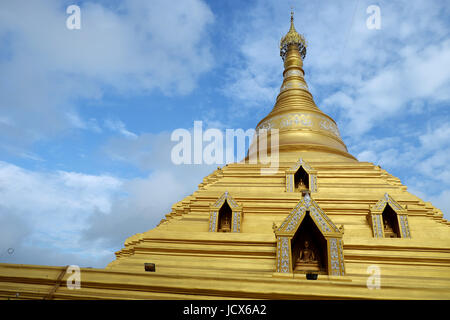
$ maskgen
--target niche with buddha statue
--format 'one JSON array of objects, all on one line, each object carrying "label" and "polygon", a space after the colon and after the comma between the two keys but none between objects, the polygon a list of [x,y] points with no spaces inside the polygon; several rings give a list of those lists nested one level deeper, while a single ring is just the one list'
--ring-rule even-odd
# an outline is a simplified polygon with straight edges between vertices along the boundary
[{"label": "niche with buddha statue", "polygon": [[303,220],[297,231],[291,241],[292,251],[292,262],[293,266],[292,268],[294,273],[305,273],[312,272],[320,274],[327,274],[327,242],[312,220],[308,211],[307,211]]},{"label": "niche with buddha statue", "polygon": [[232,211],[226,200],[218,212],[218,232],[231,232]]},{"label": "niche with buddha statue", "polygon": [[399,238],[400,234],[398,222],[397,215],[394,211],[390,206],[391,205],[387,204],[384,209],[382,213],[384,232],[385,237],[388,238]]},{"label": "niche with buddha statue", "polygon": [[302,198],[292,210],[278,228],[275,224],[273,227],[276,239],[276,259],[274,276],[286,276],[293,275],[297,273],[314,274],[321,274],[329,276],[345,276],[345,264],[343,246],[343,231],[335,225],[327,215],[312,198],[309,192],[305,192]]},{"label": "niche with buddha statue", "polygon": [[378,201],[375,205],[369,207],[370,211],[367,217],[368,221],[372,228],[373,236],[379,238],[411,238],[411,235],[408,220],[408,210],[405,208],[396,201],[387,193],[385,193],[383,198]]},{"label": "niche with buddha statue", "polygon": [[300,167],[294,175],[294,190],[301,192],[307,190],[309,190],[309,177],[308,173],[304,170],[302,166],[300,166]]},{"label": "niche with buddha statue", "polygon": [[210,205],[209,232],[241,232],[241,228],[242,224],[243,216],[242,206],[238,205],[231,195],[227,192],[225,192],[217,199],[215,203]]},{"label": "niche with buddha statue", "polygon": [[301,158],[300,158],[293,167],[289,168],[286,172],[286,192],[299,192],[301,193],[307,191],[312,193],[317,191],[317,172]]}]

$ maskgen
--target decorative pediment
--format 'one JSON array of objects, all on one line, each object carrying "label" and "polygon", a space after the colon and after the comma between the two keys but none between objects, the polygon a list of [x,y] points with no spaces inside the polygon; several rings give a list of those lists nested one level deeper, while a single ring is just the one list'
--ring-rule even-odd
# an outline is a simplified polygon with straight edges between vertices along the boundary
[{"label": "decorative pediment", "polygon": [[224,203],[226,201],[232,209],[236,209],[240,207],[230,194],[226,191],[217,199],[215,203],[210,206],[211,209],[220,209]]},{"label": "decorative pediment", "polygon": [[386,206],[388,204],[389,204],[391,208],[399,214],[405,214],[406,210],[387,193],[385,193],[384,197],[378,201],[375,205],[371,207],[371,211],[374,212],[382,212]]},{"label": "decorative pediment", "polygon": [[316,171],[308,164],[301,158],[296,162],[296,164],[287,170],[287,172],[295,174],[300,167],[304,167],[302,168],[308,173],[316,173]]},{"label": "decorative pediment", "polygon": [[286,192],[294,192],[294,177],[297,171],[302,167],[308,175],[309,179],[310,192],[317,192],[317,171],[314,169],[301,158],[296,162],[296,164],[287,170],[286,171]]},{"label": "decorative pediment", "polygon": [[311,197],[308,192],[305,195],[294,208],[280,226],[275,232],[275,236],[284,236],[293,237],[295,233],[300,225],[304,217],[306,212],[309,211],[311,217],[314,222],[323,235],[336,234],[343,236],[337,227],[329,218],[323,211],[319,206]]}]

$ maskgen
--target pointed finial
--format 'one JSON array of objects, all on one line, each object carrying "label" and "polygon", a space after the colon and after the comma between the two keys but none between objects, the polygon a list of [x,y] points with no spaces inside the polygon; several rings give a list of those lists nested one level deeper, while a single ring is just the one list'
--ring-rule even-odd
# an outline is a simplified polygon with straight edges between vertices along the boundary
[{"label": "pointed finial", "polygon": [[291,30],[295,30],[294,23],[294,11],[292,5],[291,7],[291,23],[290,28]]},{"label": "pointed finial", "polygon": [[304,38],[295,30],[294,23],[294,11],[292,6],[291,8],[291,21],[290,28],[287,34],[281,39],[280,44],[280,54],[284,61],[287,51],[288,44],[289,45],[294,44],[298,45],[300,53],[302,57],[302,59],[304,59],[306,54],[306,42]]}]

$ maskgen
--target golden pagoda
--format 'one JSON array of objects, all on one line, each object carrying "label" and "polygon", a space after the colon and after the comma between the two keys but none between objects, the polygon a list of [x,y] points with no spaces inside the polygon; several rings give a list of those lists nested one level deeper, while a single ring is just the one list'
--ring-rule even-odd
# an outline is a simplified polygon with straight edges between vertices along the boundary
[{"label": "golden pagoda", "polygon": [[80,289],[72,289],[66,284],[71,275],[66,267],[7,264],[0,264],[0,298],[47,299],[282,299],[450,299],[450,229],[440,210],[410,193],[400,180],[374,164],[359,161],[348,152],[334,120],[317,107],[305,81],[302,67],[307,45],[304,38],[295,30],[292,14],[290,29],[280,42],[280,51],[284,64],[283,81],[273,109],[257,126],[256,130],[277,129],[279,141],[279,166],[277,172],[269,175],[260,174],[266,164],[244,161],[219,168],[204,179],[193,194],[176,203],[156,228],[132,236],[125,241],[124,248],[116,253],[116,258],[105,269],[81,268]]}]

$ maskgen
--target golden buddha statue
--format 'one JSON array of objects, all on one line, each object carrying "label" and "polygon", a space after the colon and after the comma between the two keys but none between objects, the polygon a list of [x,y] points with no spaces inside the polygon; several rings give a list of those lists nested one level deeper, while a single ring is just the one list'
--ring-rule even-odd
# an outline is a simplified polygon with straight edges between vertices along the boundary
[{"label": "golden buddha statue", "polygon": [[303,183],[303,179],[300,179],[296,186],[296,190],[300,192],[301,191],[306,190],[308,189],[304,182]]},{"label": "golden buddha statue", "polygon": [[221,232],[229,232],[231,231],[231,227],[230,218],[228,215],[225,215],[221,221],[221,224],[219,230]]},{"label": "golden buddha statue", "polygon": [[309,246],[309,242],[305,240],[303,248],[300,250],[299,255],[296,261],[295,265],[294,270],[299,271],[318,271],[320,270],[319,261],[318,261],[316,253]]},{"label": "golden buddha statue", "polygon": [[384,233],[386,238],[393,238],[397,237],[397,236],[393,229],[387,221],[388,220],[384,220],[383,222],[384,226]]}]

